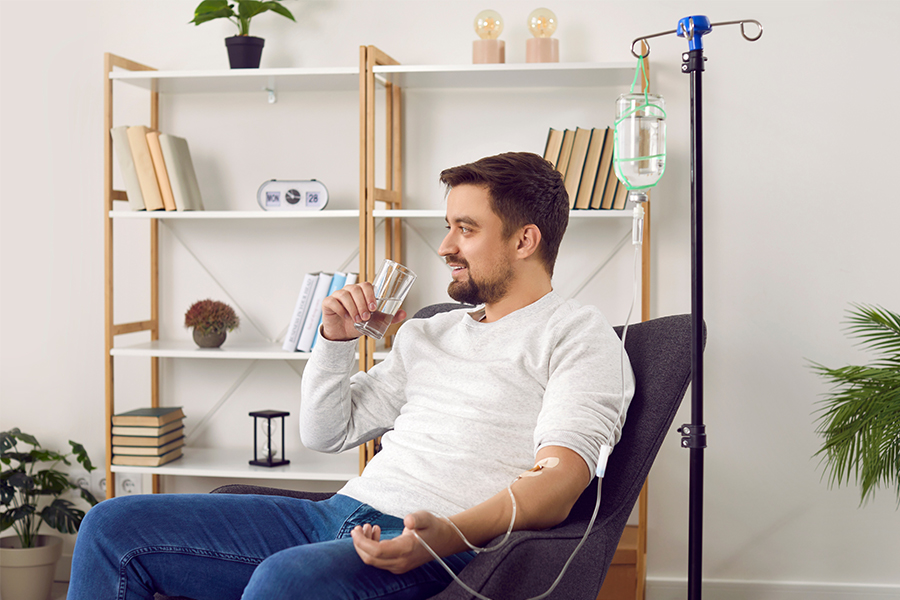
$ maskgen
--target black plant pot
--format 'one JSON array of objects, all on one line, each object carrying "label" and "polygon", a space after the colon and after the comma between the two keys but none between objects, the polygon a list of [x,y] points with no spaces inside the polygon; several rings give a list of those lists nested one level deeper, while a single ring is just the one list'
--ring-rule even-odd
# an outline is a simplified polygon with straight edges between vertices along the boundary
[{"label": "black plant pot", "polygon": [[233,36],[225,39],[231,69],[254,68],[258,68],[260,64],[262,51],[265,39],[251,36]]}]

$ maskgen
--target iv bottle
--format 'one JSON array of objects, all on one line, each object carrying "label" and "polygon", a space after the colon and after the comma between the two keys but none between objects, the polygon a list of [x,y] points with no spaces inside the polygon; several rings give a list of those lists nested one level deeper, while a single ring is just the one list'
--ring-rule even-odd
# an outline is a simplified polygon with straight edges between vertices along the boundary
[{"label": "iv bottle", "polygon": [[616,105],[616,117],[614,135],[614,168],[617,177],[629,191],[628,199],[633,202],[645,202],[647,198],[647,191],[658,183],[665,170],[665,100],[659,95],[639,93],[629,93],[619,96]]}]

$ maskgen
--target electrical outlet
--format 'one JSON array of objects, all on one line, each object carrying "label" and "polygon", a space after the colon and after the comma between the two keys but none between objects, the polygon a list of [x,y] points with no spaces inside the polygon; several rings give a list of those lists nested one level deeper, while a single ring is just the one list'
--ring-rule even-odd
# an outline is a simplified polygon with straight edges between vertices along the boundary
[{"label": "electrical outlet", "polygon": [[115,478],[116,497],[120,496],[142,494],[143,474],[123,473],[117,472]]},{"label": "electrical outlet", "polygon": [[98,468],[90,473],[91,483],[90,491],[98,501],[106,500],[106,474],[105,469]]},{"label": "electrical outlet", "polygon": [[89,492],[92,488],[91,475],[85,469],[72,469],[69,474],[69,480],[81,487],[86,488]]}]

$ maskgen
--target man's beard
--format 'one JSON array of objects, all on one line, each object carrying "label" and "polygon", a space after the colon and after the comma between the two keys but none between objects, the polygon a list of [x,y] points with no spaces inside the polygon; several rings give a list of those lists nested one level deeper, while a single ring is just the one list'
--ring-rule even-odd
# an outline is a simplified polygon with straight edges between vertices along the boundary
[{"label": "man's beard", "polygon": [[[456,301],[474,305],[494,303],[502,299],[507,293],[513,277],[513,271],[511,266],[508,262],[497,266],[487,279],[477,281],[469,270],[467,279],[463,281],[452,281],[448,287],[448,295]],[[468,270],[469,264],[454,256],[448,257],[446,261],[463,265]]]}]

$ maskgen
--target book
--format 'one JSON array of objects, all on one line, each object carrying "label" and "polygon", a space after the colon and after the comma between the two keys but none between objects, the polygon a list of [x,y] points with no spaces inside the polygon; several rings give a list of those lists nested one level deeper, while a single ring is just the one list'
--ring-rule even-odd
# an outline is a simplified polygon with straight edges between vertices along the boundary
[{"label": "book", "polygon": [[590,142],[584,166],[575,206],[576,209],[589,209],[593,193],[599,166],[602,157],[606,136],[611,135],[609,128],[600,129],[596,128],[592,130]]},{"label": "book", "polygon": [[[610,174],[613,170],[613,149],[614,133],[612,129],[608,128],[603,147],[602,154],[596,177],[590,205],[590,209],[600,209],[603,200]],[[615,180],[614,172],[612,176]]]},{"label": "book", "polygon": [[154,408],[141,408],[112,416],[112,424],[115,426],[128,425],[148,427],[159,427],[185,417],[181,407],[158,407]]},{"label": "book", "polygon": [[312,344],[322,312],[322,302],[327,295],[334,273],[319,272],[315,289],[311,297],[310,306],[305,319],[297,345],[297,350],[303,352],[307,352],[311,351]]},{"label": "book", "polygon": [[358,273],[348,273],[347,278],[345,282],[343,287],[357,283],[358,279]]},{"label": "book", "polygon": [[567,129],[566,128],[561,145],[560,153],[556,168],[563,176],[565,178],[574,142],[575,131]]},{"label": "book", "polygon": [[548,137],[545,146],[543,158],[547,160],[556,168],[558,162],[564,134],[564,130],[558,130],[551,128],[548,133]]},{"label": "book", "polygon": [[127,135],[128,126],[113,127],[110,132],[116,157],[122,176],[129,207],[134,211],[145,210],[144,202],[138,178]]},{"label": "book", "polygon": [[318,278],[316,273],[307,273],[304,277],[298,299],[295,305],[282,348],[287,351],[295,351],[297,347],[304,322]]},{"label": "book", "polygon": [[619,180],[617,187],[616,193],[613,201],[612,210],[621,210],[625,209],[627,204],[628,190],[626,186]]},{"label": "book", "polygon": [[184,438],[181,437],[161,446],[141,446],[113,445],[112,450],[114,456],[160,456],[168,453],[184,445]]},{"label": "book", "polygon": [[[178,428],[159,436],[133,436],[116,434],[112,436],[112,442],[113,446],[143,446],[154,447],[161,446],[184,436],[184,430],[181,420],[173,422],[180,426]],[[128,426],[122,426],[115,429],[124,429]],[[134,428],[138,430],[144,428]]]},{"label": "book", "polygon": [[176,209],[184,211],[191,210],[204,210],[201,192],[194,168],[187,139],[168,134],[160,134],[159,141],[172,189]]},{"label": "book", "polygon": [[[345,286],[348,276],[346,273],[336,272],[333,277],[328,291],[326,295],[329,296]],[[321,311],[319,317],[315,330],[312,343],[310,349],[314,348],[318,337],[319,328],[322,322]]]},{"label": "book", "polygon": [[114,425],[112,428],[112,435],[133,436],[155,438],[159,437],[183,427],[183,421],[179,419],[159,427],[145,427],[124,425]]},{"label": "book", "polygon": [[131,466],[144,466],[151,467],[160,466],[176,459],[182,456],[182,448],[180,447],[160,456],[141,456],[119,455],[113,455],[112,460],[112,465]]},{"label": "book", "polygon": [[149,130],[146,126],[133,126],[127,128],[127,135],[131,152],[145,207],[148,211],[165,209],[163,203],[146,136]]},{"label": "book", "polygon": [[604,210],[612,209],[618,187],[621,185],[616,176],[614,168],[610,168],[607,181],[600,208]]},{"label": "book", "polygon": [[578,127],[575,131],[572,148],[565,176],[565,185],[569,199],[569,205],[570,209],[575,207],[576,202],[576,198],[579,191],[581,179],[590,141],[592,130]]},{"label": "book", "polygon": [[148,131],[146,135],[150,153],[165,210],[170,211],[176,210],[172,189],[161,148],[160,141],[160,133],[156,131]]}]

